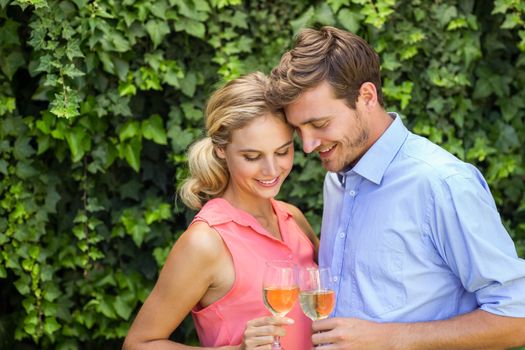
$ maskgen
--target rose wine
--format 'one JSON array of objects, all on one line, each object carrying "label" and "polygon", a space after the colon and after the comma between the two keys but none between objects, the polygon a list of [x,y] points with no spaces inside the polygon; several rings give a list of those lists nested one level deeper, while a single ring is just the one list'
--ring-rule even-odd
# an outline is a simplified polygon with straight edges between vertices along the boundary
[{"label": "rose wine", "polygon": [[315,320],[327,318],[332,311],[334,307],[335,303],[335,292],[332,290],[315,290],[313,291],[301,291],[300,296],[300,304],[303,311],[310,319]]},{"label": "rose wine", "polygon": [[299,294],[299,288],[296,286],[287,288],[277,287],[264,287],[264,302],[267,308],[275,315],[284,316],[291,310],[295,303]]}]

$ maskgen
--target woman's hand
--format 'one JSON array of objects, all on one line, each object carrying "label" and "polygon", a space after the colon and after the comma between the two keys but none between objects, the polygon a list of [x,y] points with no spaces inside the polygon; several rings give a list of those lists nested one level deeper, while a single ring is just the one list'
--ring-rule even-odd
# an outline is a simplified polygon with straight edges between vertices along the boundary
[{"label": "woman's hand", "polygon": [[249,321],[246,326],[243,338],[243,342],[240,347],[240,350],[250,350],[254,349],[259,350],[271,350],[271,346],[274,336],[283,336],[286,334],[285,325],[290,325],[294,323],[293,319],[285,317],[267,316]]}]

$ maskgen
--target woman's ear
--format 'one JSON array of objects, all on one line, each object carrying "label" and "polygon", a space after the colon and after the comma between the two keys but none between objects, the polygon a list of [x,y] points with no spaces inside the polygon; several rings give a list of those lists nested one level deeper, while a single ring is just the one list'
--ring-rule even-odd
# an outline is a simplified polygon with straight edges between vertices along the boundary
[{"label": "woman's ear", "polygon": [[223,147],[215,147],[214,150],[217,157],[221,159],[225,159],[226,158],[225,153],[225,151]]}]

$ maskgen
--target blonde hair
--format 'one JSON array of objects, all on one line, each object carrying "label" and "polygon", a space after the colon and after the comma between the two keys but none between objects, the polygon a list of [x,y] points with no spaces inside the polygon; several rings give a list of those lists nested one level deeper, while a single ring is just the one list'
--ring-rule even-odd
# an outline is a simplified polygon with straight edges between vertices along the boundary
[{"label": "blonde hair", "polygon": [[269,114],[286,122],[285,118],[282,112],[271,108],[265,97],[266,90],[268,86],[268,79],[263,73],[255,72],[238,78],[229,82],[212,94],[206,107],[205,118],[206,137],[195,142],[189,149],[188,153],[189,177],[185,179],[179,191],[180,196],[185,205],[196,210],[201,208],[206,201],[221,196],[227,187],[230,176],[226,162],[215,154],[215,148],[225,148],[231,141],[233,131],[243,128],[255,119]]}]

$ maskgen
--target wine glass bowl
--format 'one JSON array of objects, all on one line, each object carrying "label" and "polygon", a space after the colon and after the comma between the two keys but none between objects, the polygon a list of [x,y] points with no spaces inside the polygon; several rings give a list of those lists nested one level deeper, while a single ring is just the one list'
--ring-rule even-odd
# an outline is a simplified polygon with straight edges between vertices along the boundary
[{"label": "wine glass bowl", "polygon": [[335,305],[335,291],[333,290],[331,274],[329,268],[319,268],[314,266],[310,266],[301,269],[299,274],[300,296],[300,302],[301,308],[306,316],[313,320],[313,321],[326,318],[332,313]]},{"label": "wine glass bowl", "polygon": [[[292,261],[270,261],[266,263],[263,279],[263,296],[264,304],[273,315],[283,317],[292,309],[296,302],[299,294],[299,288],[297,284],[296,269]],[[280,343],[279,337],[275,336],[272,345],[272,350],[284,350]]]},{"label": "wine glass bowl", "polygon": [[293,307],[298,297],[299,291],[299,287],[264,287],[264,301],[266,306],[270,311],[273,315],[282,317],[286,315]]}]

